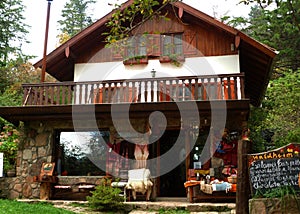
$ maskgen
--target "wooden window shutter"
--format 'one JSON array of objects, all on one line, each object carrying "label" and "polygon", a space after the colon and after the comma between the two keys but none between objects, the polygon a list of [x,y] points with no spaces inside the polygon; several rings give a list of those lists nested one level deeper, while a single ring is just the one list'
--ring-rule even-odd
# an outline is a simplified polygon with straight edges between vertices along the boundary
[{"label": "wooden window shutter", "polygon": [[124,49],[120,47],[121,48],[113,48],[111,49],[112,53],[112,56],[113,60],[122,60],[123,59],[122,54],[123,51],[124,53]]},{"label": "wooden window shutter", "polygon": [[184,55],[193,55],[197,53],[197,49],[196,45],[197,43],[197,39],[196,32],[192,31],[188,31],[184,33],[183,38],[183,49]]},{"label": "wooden window shutter", "polygon": [[161,51],[160,36],[161,38],[160,34],[151,34],[149,37],[149,49],[148,56],[159,56],[161,55]]}]

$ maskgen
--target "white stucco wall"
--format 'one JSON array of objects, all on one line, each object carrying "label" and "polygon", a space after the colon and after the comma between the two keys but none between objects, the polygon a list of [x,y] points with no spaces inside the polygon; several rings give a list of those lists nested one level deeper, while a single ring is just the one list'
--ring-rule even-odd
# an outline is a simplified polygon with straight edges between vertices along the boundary
[{"label": "white stucco wall", "polygon": [[156,77],[185,76],[203,75],[220,74],[225,74],[240,73],[239,64],[239,55],[228,55],[226,56],[216,56],[204,57],[186,58],[182,65],[179,67],[169,63],[160,63],[159,60],[149,60],[147,65],[142,65],[141,64],[135,65],[124,65],[122,61],[118,62],[91,63],[79,64],[75,64],[75,71],[74,80],[75,82],[90,81],[112,80],[119,79],[129,79],[146,78],[150,78],[152,69],[156,70]]}]

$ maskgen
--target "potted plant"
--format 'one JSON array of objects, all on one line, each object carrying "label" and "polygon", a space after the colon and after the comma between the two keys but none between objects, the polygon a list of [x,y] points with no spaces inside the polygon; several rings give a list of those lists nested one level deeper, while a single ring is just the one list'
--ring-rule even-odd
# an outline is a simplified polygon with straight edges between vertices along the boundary
[{"label": "potted plant", "polygon": [[17,152],[18,148],[19,140],[19,132],[11,126],[7,125],[2,128],[2,132],[0,134],[0,153],[3,153],[3,169],[7,176],[14,176],[15,174]]},{"label": "potted plant", "polygon": [[5,171],[7,176],[10,177],[14,177],[16,174],[16,168],[14,164],[7,163],[6,165],[4,162],[4,171]]}]

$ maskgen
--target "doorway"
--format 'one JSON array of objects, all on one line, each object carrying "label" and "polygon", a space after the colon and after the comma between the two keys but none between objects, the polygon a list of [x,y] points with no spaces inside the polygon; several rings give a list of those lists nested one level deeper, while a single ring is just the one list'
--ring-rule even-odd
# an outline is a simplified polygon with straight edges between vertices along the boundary
[{"label": "doorway", "polygon": [[[174,157],[173,161],[177,162],[179,165],[172,170],[166,174],[160,176],[159,185],[159,196],[162,197],[186,197],[186,192],[184,187],[184,183],[186,180],[186,171],[185,160],[180,157],[181,150],[185,148],[185,144],[184,137],[182,137],[177,145],[178,151]],[[159,148],[160,152],[161,155],[165,153],[171,149],[174,145],[177,140],[178,139],[180,130],[166,130],[162,137],[160,139],[160,144]]]}]

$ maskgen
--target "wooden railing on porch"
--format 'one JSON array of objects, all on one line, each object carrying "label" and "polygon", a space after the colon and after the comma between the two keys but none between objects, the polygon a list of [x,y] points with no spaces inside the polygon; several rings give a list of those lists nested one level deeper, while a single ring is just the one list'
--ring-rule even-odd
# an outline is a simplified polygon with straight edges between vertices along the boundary
[{"label": "wooden railing on porch", "polygon": [[153,102],[159,102],[203,100],[237,100],[245,98],[244,91],[244,73],[234,74],[212,76],[191,76],[173,77],[121,80],[114,80],[86,82],[66,82],[52,83],[30,84],[23,84],[24,95],[23,100],[23,106],[28,105],[58,105],[104,103],[119,103],[134,102],[138,103]]}]

